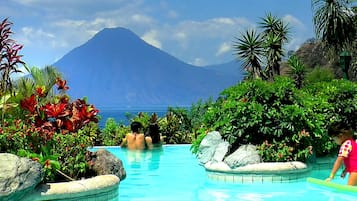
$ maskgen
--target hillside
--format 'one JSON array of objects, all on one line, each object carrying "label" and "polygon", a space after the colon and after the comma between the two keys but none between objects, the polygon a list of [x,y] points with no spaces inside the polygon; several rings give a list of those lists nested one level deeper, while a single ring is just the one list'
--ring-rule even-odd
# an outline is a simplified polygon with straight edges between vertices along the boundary
[{"label": "hillside", "polygon": [[215,97],[225,88],[235,84],[240,80],[242,76],[240,72],[226,72],[219,70],[212,70],[211,68],[199,67],[187,64],[164,52],[148,44],[128,29],[121,28],[105,28],[88,41],[82,45],[72,50],[53,65],[59,69],[67,80],[70,87],[69,94],[74,98],[79,98],[87,96],[90,103],[102,108],[150,106],[182,106],[189,105],[201,99],[206,99],[210,97]]}]

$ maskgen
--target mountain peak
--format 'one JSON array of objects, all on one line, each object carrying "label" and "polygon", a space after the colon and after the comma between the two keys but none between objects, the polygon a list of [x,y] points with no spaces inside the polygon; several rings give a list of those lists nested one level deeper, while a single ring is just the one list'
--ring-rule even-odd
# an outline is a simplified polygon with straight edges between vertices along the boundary
[{"label": "mountain peak", "polygon": [[72,50],[57,62],[53,65],[62,72],[70,87],[69,95],[74,98],[88,97],[89,101],[99,107],[120,107],[150,105],[171,106],[190,105],[200,99],[205,99],[216,96],[225,88],[237,83],[241,78],[240,72],[226,73],[218,73],[207,68],[193,66],[185,63],[155,47],[148,44],[130,30],[120,27],[118,28],[106,28],[99,32],[86,43]]}]

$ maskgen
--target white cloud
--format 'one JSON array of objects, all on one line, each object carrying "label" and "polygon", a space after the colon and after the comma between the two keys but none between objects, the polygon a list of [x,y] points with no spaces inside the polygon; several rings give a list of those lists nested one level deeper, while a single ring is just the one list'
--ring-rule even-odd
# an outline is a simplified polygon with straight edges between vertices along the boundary
[{"label": "white cloud", "polygon": [[291,15],[286,15],[282,18],[283,20],[283,21],[288,23],[289,25],[289,27],[294,28],[298,28],[296,29],[302,30],[306,29],[305,25],[299,20],[293,16]]},{"label": "white cloud", "polygon": [[230,44],[226,42],[222,43],[218,49],[217,53],[214,55],[219,56],[228,52],[231,51],[231,44]]},{"label": "white cloud", "polygon": [[217,23],[220,24],[234,25],[235,23],[234,19],[230,18],[215,18],[213,19],[212,20],[212,21]]},{"label": "white cloud", "polygon": [[190,62],[188,63],[196,66],[205,66],[206,64],[202,58],[196,58],[192,61],[194,62]]},{"label": "white cloud", "polygon": [[160,49],[162,48],[162,44],[161,43],[157,38],[158,32],[155,30],[150,30],[150,31],[144,34],[141,38],[145,41],[153,46],[158,48]]},{"label": "white cloud", "polygon": [[140,14],[135,14],[131,16],[132,22],[146,24],[150,24],[152,23],[152,19],[150,17]]}]

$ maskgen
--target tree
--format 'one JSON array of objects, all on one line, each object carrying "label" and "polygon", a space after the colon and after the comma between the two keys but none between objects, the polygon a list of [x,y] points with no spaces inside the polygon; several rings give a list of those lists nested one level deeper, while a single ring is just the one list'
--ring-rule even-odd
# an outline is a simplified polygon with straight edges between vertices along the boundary
[{"label": "tree", "polygon": [[[249,30],[234,42],[233,47],[235,54],[238,58],[242,58],[244,61],[243,68],[247,71],[252,73],[255,78],[261,78],[265,80],[268,79],[272,80],[275,75],[280,75],[280,65],[281,59],[283,55],[283,44],[288,41],[288,35],[289,29],[287,25],[280,19],[273,15],[269,13],[265,18],[262,18],[262,22],[260,24],[260,28],[262,28],[262,32],[258,33],[254,30]],[[264,60],[265,65],[262,64]]]},{"label": "tree", "polygon": [[327,47],[337,53],[346,48],[351,47],[353,41],[355,40],[357,27],[356,27],[354,21],[355,14],[349,5],[350,5],[350,1],[346,0],[312,0],[312,8],[314,13],[314,17],[313,19],[315,31],[317,38],[322,40]]},{"label": "tree", "polygon": [[233,45],[235,52],[236,55],[244,59],[243,67],[246,71],[251,73],[254,78],[257,78],[262,77],[261,56],[262,57],[264,49],[263,48],[263,42],[262,38],[260,34],[257,34],[255,30],[247,30],[244,35],[242,33],[242,38],[236,38],[237,40]]},{"label": "tree", "polygon": [[280,65],[281,59],[283,55],[283,43],[288,41],[288,37],[289,29],[288,25],[286,24],[280,19],[270,13],[268,13],[265,18],[262,18],[262,22],[259,22],[260,26],[263,30],[262,34],[265,39],[266,56],[268,61],[266,70],[268,71],[268,77],[271,78],[275,75],[280,75]]}]

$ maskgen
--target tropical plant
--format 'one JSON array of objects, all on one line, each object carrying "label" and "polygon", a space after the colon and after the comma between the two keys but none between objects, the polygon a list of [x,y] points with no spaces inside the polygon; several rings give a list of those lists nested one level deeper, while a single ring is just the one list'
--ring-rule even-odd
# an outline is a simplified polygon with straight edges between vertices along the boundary
[{"label": "tropical plant", "polygon": [[336,53],[339,53],[342,49],[346,48],[351,47],[352,43],[356,39],[357,29],[354,21],[355,15],[348,0],[312,0],[312,7],[314,14],[313,22],[317,38],[322,40],[327,47],[332,50]]},{"label": "tropical plant", "polygon": [[[56,83],[59,94],[50,99],[46,99],[46,95],[41,88],[37,88],[30,96],[25,98],[18,103],[20,107],[16,108],[18,110],[24,110],[24,117],[17,119],[13,117],[6,118],[4,128],[0,130],[0,150],[16,154],[20,154],[17,150],[25,150],[20,152],[30,157],[41,157],[44,159],[38,161],[43,163],[45,170],[45,181],[52,181],[60,177],[60,175],[65,175],[69,178],[76,179],[85,175],[89,168],[85,157],[87,152],[87,147],[92,146],[97,133],[97,116],[98,110],[92,105],[87,104],[86,99],[78,99],[71,102],[65,91],[69,89],[65,80],[57,78]],[[60,167],[58,168],[56,164],[50,161],[58,161]]]},{"label": "tropical plant", "polygon": [[164,142],[168,144],[186,144],[191,143],[192,139],[191,126],[191,121],[189,117],[188,112],[186,109],[182,108],[175,108],[169,107],[165,117],[161,119],[158,121],[161,132],[164,139]]},{"label": "tropical plant", "polygon": [[305,81],[310,84],[318,82],[328,82],[332,81],[335,77],[332,69],[328,68],[316,67],[310,72],[306,74],[306,78]]},{"label": "tropical plant", "polygon": [[[269,13],[265,18],[262,18],[262,22],[260,22],[260,28],[262,28],[262,32],[258,33],[254,30],[248,30],[244,35],[243,33],[241,38],[237,38],[233,45],[234,53],[238,58],[242,58],[244,60],[243,67],[246,71],[253,75],[254,78],[261,78],[265,80],[273,80],[275,75],[280,75],[280,65],[281,59],[283,55],[283,44],[288,41],[289,27],[280,19],[273,15]],[[264,67],[263,62],[267,62]]]},{"label": "tropical plant", "polygon": [[265,40],[266,57],[268,62],[266,70],[269,78],[271,79],[275,75],[280,75],[280,65],[281,59],[283,55],[283,49],[282,47],[284,43],[288,41],[288,37],[289,29],[288,25],[286,24],[280,19],[270,13],[268,13],[265,18],[262,18],[262,22],[259,23],[261,28],[263,29],[263,36]]},{"label": "tropical plant", "polygon": [[234,152],[241,144],[256,144],[263,161],[282,161],[299,160],[306,161],[314,153],[318,156],[325,156],[334,152],[337,147],[336,145],[327,134],[327,130],[330,125],[335,122],[346,122],[354,128],[356,128],[357,100],[356,91],[357,87],[356,83],[343,80],[334,80],[330,82],[319,82],[309,84],[300,89],[295,87],[295,82],[291,78],[277,76],[274,83],[261,80],[256,80],[246,81],[226,89],[222,92],[216,102],[211,105],[203,116],[202,126],[195,131],[198,135],[192,143],[191,150],[197,154],[198,147],[207,132],[216,130],[220,132],[223,138],[230,143],[230,153]]},{"label": "tropical plant", "polygon": [[122,139],[124,138],[126,134],[130,132],[130,128],[121,123],[117,123],[114,118],[111,118],[111,117],[106,120],[105,126],[101,131],[100,135],[98,136],[99,138],[99,140],[102,145],[109,146],[119,145],[120,144]]},{"label": "tropical plant", "polygon": [[252,76],[255,78],[263,77],[262,76],[261,58],[263,54],[263,43],[261,35],[259,34],[254,30],[247,30],[244,35],[242,33],[242,38],[235,38],[238,40],[234,42],[233,46],[236,55],[244,60],[243,67],[247,72],[251,72]]},{"label": "tropical plant", "polygon": [[[17,44],[14,40],[10,38],[13,33],[11,30],[12,23],[6,17],[0,24],[0,72],[1,76],[0,79],[0,96],[2,105],[2,113],[1,117],[3,121],[4,119],[5,110],[11,105],[5,105],[8,98],[7,94],[12,94],[13,90],[11,75],[14,73],[22,72],[19,69],[19,65],[25,64],[21,59],[22,56],[19,53],[23,46],[19,44]],[[4,125],[4,122],[1,124]]]},{"label": "tropical plant", "polygon": [[295,81],[295,85],[298,89],[302,88],[305,75],[306,71],[306,69],[304,65],[297,56],[293,55],[288,60],[288,64],[290,67],[290,71],[289,69],[288,73]]}]

